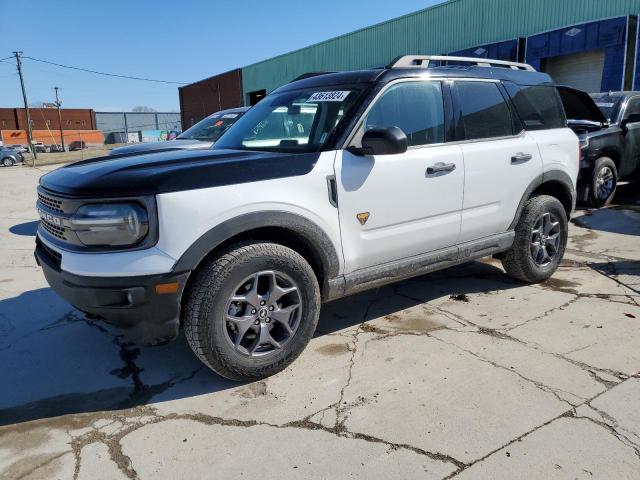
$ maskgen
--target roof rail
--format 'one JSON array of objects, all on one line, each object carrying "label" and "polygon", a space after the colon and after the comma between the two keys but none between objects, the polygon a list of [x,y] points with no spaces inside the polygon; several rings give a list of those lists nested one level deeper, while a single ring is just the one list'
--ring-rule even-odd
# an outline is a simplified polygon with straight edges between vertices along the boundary
[{"label": "roof rail", "polygon": [[507,67],[515,70],[536,71],[530,64],[481,58],[448,56],[405,55],[395,58],[387,68],[429,68],[430,62],[448,62],[467,63],[483,67],[493,67],[491,66]]}]

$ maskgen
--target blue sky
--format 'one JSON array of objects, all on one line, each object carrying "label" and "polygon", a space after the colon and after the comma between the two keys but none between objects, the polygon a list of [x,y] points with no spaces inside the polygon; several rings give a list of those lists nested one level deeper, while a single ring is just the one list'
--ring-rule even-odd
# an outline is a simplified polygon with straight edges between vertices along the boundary
[{"label": "blue sky", "polygon": [[[2,40],[0,44],[0,59],[10,56],[13,50],[22,50],[26,56],[112,73],[185,82],[190,82],[246,65],[438,3],[442,0],[327,0],[316,2],[282,0],[152,1],[148,0],[99,2],[94,0],[45,1],[41,0],[0,0],[0,18],[2,22]],[[177,86],[103,77],[38,63],[25,59],[24,66],[29,102],[52,101],[54,85],[59,87],[64,107],[89,108],[103,111],[128,110],[137,105],[145,105],[158,110],[179,110]],[[14,61],[0,62],[0,107],[22,106],[22,100]]]}]

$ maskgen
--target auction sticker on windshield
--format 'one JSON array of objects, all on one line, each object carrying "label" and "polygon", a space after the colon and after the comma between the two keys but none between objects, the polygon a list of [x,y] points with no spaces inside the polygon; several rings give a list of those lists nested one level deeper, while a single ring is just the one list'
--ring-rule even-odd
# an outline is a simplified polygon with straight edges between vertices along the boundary
[{"label": "auction sticker on windshield", "polygon": [[314,92],[311,96],[307,101],[307,103],[316,102],[340,102],[344,101],[350,92],[348,91],[327,91],[323,92]]}]

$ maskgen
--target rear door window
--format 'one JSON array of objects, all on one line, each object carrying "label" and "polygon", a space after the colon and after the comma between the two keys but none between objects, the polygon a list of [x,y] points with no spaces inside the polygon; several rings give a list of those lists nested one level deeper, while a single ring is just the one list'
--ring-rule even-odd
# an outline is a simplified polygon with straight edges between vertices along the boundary
[{"label": "rear door window", "polygon": [[552,86],[520,86],[510,82],[505,82],[504,86],[512,100],[518,114],[526,130],[540,130],[562,128],[566,127],[566,121],[563,106],[556,88]]},{"label": "rear door window", "polygon": [[496,83],[490,82],[469,82],[461,81],[455,83],[465,140],[474,140],[513,136],[513,124],[510,109]]}]

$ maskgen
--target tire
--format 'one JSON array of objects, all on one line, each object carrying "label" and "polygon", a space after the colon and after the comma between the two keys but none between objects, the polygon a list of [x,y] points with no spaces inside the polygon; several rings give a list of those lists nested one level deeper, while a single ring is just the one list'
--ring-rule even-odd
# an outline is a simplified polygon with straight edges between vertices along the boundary
[{"label": "tire", "polygon": [[[533,283],[541,282],[550,278],[556,270],[564,254],[568,236],[568,222],[567,215],[563,206],[557,198],[546,195],[541,195],[530,198],[525,205],[515,230],[515,237],[514,242],[510,250],[506,252],[501,260],[507,274],[513,278],[524,282]],[[550,258],[545,259],[545,250]],[[549,226],[553,227],[546,231]]]},{"label": "tire", "polygon": [[609,157],[601,157],[595,163],[589,186],[589,205],[596,208],[601,208],[606,206],[610,203],[614,196],[616,191],[618,180],[618,173],[614,162]]},{"label": "tire", "polygon": [[[284,369],[298,357],[314,334],[320,311],[320,292],[317,279],[310,265],[295,251],[279,244],[262,242],[250,242],[234,245],[217,257],[205,261],[194,274],[187,291],[184,304],[183,325],[187,342],[200,360],[217,373],[230,380],[243,381],[265,378]],[[228,321],[232,318],[238,320],[249,319],[250,323]],[[259,300],[265,298],[269,301],[261,307]],[[264,331],[270,332],[264,336],[266,343],[260,343]],[[236,299],[250,298],[250,301],[233,301],[232,297]],[[279,348],[272,344],[271,339],[277,342]]]},{"label": "tire", "polygon": [[5,167],[9,167],[14,165],[14,161],[12,158],[8,157],[2,159],[2,165]]}]

